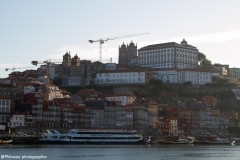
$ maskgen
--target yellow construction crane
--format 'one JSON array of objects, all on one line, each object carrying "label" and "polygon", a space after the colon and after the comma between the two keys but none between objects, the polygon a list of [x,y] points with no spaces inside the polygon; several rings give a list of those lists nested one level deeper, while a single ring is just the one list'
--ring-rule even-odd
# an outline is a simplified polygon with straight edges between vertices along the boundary
[{"label": "yellow construction crane", "polygon": [[44,79],[45,77],[45,85],[46,89],[45,100],[49,100],[51,98],[49,97],[50,91],[49,89],[50,83],[49,68],[52,63],[53,65],[53,62],[46,60],[48,61],[34,61],[30,62],[33,63],[31,64],[37,66],[39,64],[45,64],[46,66],[46,70],[45,75]]},{"label": "yellow construction crane", "polygon": [[101,38],[98,40],[89,40],[90,43],[97,42],[99,42],[100,46],[99,47],[99,62],[102,62],[102,45],[105,41],[118,39],[123,38],[131,37],[136,36],[148,34],[150,33],[139,33],[141,34],[136,34],[126,35],[113,37],[105,38]]}]

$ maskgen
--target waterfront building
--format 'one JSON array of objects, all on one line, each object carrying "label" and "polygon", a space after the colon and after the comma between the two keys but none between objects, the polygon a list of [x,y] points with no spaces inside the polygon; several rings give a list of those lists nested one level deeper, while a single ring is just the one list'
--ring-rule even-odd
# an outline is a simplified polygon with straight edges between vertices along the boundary
[{"label": "waterfront building", "polygon": [[133,112],[133,128],[138,130],[143,134],[148,134],[149,132],[149,125],[148,108],[148,101],[147,101],[144,99],[140,100],[137,100],[130,104],[128,104],[126,105],[126,109],[134,111]]},{"label": "waterfront building", "polygon": [[9,97],[2,95],[0,95],[0,121],[1,129],[0,129],[1,131],[4,127],[4,131],[7,126],[7,123],[10,116],[11,110],[11,101]]},{"label": "waterfront building", "polygon": [[13,114],[12,114],[10,118],[10,122],[8,123],[8,127],[11,128],[12,132],[13,130],[14,132],[15,128],[22,128],[26,127],[26,115],[24,115],[28,113],[21,113],[17,112]]},{"label": "waterfront building", "polygon": [[150,45],[143,47],[138,50],[138,65],[141,67],[153,68],[172,69],[194,68],[198,68],[198,50],[195,46],[190,45],[183,39],[184,40],[180,44],[173,42],[165,43]]}]

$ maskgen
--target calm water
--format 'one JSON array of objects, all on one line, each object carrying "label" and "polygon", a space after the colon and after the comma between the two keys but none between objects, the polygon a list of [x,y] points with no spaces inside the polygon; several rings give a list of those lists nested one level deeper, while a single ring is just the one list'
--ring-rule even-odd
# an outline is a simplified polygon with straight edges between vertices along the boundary
[{"label": "calm water", "polygon": [[[72,159],[97,160],[190,160],[195,159],[200,160],[204,159],[211,160],[233,160],[240,160],[240,145],[233,145],[235,146],[227,145],[190,145],[192,144],[184,145],[169,145],[155,144],[147,145],[149,144],[139,145],[12,145],[6,144],[8,145],[0,145],[0,155],[22,156],[26,155],[27,156],[47,156],[46,160],[68,160]],[[14,159],[12,158],[7,158],[1,157],[0,159]],[[44,158],[41,159],[44,160]]]}]

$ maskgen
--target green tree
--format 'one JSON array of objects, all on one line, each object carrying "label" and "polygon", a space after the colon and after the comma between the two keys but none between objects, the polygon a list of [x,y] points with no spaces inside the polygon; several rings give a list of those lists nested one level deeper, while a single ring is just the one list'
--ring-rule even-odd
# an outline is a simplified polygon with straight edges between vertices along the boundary
[{"label": "green tree", "polygon": [[207,65],[211,65],[213,63],[211,61],[206,58],[206,55],[200,52],[198,52],[198,61],[201,67],[203,67]]}]

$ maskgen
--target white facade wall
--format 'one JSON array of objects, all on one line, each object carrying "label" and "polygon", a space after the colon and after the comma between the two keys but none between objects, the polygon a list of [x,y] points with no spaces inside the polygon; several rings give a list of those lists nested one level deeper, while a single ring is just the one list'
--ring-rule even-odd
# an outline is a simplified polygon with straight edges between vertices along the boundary
[{"label": "white facade wall", "polygon": [[178,71],[178,83],[191,82],[193,83],[191,84],[202,84],[211,83],[212,81],[212,73],[210,72],[193,71],[191,71],[181,70],[183,71]]},{"label": "white facade wall", "polygon": [[[173,69],[174,67],[174,63],[176,63],[176,68],[182,69],[185,68],[197,68],[198,66],[198,52],[196,49],[196,48],[187,47],[181,48],[184,46],[180,45],[179,46],[181,47],[172,47],[168,48],[158,49],[151,50],[151,49],[144,51],[139,51],[138,55],[138,65],[142,67],[154,68],[158,68]],[[175,54],[176,51],[176,56]]]},{"label": "white facade wall", "polygon": [[161,70],[157,71],[152,71],[156,74],[152,76],[155,77],[157,79],[159,79],[163,81],[161,82],[168,83],[178,83],[178,77],[177,72],[178,74],[177,70]]},{"label": "white facade wall", "polygon": [[95,84],[145,84],[146,82],[146,73],[144,72],[118,72],[121,70],[117,70],[117,72],[107,73],[97,73],[95,81]]},{"label": "white facade wall", "polygon": [[17,127],[21,127],[25,126],[25,115],[13,115],[10,121],[10,127],[13,128]]}]

